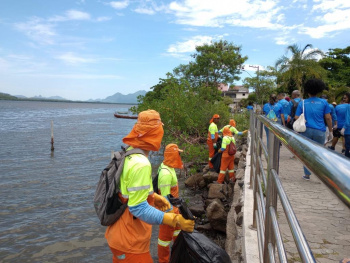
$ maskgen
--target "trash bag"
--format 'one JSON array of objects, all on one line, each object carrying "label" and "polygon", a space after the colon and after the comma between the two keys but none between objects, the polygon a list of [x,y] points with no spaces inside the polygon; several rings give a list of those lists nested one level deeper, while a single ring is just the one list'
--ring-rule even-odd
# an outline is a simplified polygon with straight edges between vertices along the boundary
[{"label": "trash bag", "polygon": [[221,148],[222,142],[222,137],[218,137],[216,144],[216,145],[215,153],[219,152],[217,151]]},{"label": "trash bag", "polygon": [[170,262],[171,263],[231,263],[229,255],[220,247],[215,243],[208,238],[203,234],[195,230],[191,233],[181,231],[172,247]]},{"label": "trash bag", "polygon": [[214,166],[214,170],[218,173],[220,172],[221,160],[222,156],[222,152],[220,153],[216,153],[212,158],[210,161],[213,165]]},{"label": "trash bag", "polygon": [[[229,256],[224,249],[223,249],[204,235],[195,230],[192,233],[181,231],[174,243],[172,247],[171,255],[170,259],[170,263],[230,263],[231,261]],[[171,195],[167,195],[168,199],[170,203],[174,206],[178,207],[180,212],[185,219],[194,219],[194,218],[186,203],[180,198],[175,198]]]}]

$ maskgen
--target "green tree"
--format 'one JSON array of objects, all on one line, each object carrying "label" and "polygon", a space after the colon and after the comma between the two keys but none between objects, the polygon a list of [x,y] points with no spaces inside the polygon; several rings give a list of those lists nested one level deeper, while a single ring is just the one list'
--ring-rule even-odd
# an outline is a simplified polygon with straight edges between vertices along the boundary
[{"label": "green tree", "polygon": [[248,58],[240,56],[240,48],[237,47],[224,41],[221,41],[195,48],[198,53],[191,56],[196,60],[186,65],[181,65],[174,69],[173,73],[167,73],[166,78],[160,79],[159,83],[152,87],[153,90],[138,98],[139,104],[131,109],[134,113],[149,109],[157,110],[160,114],[164,125],[164,130],[163,145],[173,142],[178,144],[185,149],[184,160],[189,159],[195,162],[202,162],[207,159],[206,140],[209,122],[213,114],[219,114],[221,118],[218,126],[221,127],[228,124],[230,116],[230,110],[228,106],[229,101],[221,96],[221,92],[218,89],[218,84],[232,81],[238,79],[239,70],[236,69]]},{"label": "green tree", "polygon": [[244,79],[243,84],[246,88],[250,88],[254,89],[255,97],[255,101],[252,102],[254,102],[261,105],[262,106],[265,101],[268,101],[269,96],[276,88],[275,73],[274,68],[268,66],[267,70],[262,70],[254,77],[248,77]]},{"label": "green tree", "polygon": [[[311,78],[319,78],[324,79],[326,76],[326,72],[321,66],[318,62],[318,59],[324,55],[322,51],[318,49],[312,49],[312,45],[308,44],[302,49],[296,44],[287,47],[286,55],[284,55],[276,61],[275,67],[278,71],[277,80],[277,85],[283,87],[286,92],[290,93],[294,90],[297,89],[303,93],[303,85],[305,81]],[[292,56],[287,56],[288,52],[290,52]]]},{"label": "green tree", "polygon": [[194,88],[196,87],[209,86],[217,88],[220,83],[232,83],[235,81],[239,80],[240,66],[247,60],[246,56],[242,57],[241,53],[241,47],[235,45],[221,39],[220,41],[202,45],[196,47],[197,53],[191,55],[195,60],[187,65],[181,65],[174,69],[175,76],[186,78]]}]

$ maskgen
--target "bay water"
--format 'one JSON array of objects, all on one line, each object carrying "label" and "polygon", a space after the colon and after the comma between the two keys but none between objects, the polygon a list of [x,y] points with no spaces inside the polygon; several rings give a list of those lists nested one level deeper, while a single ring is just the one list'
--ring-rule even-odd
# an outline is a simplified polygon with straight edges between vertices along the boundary
[{"label": "bay water", "polygon": [[[130,132],[136,120],[132,119],[118,119],[114,117],[114,111],[125,112],[133,105],[111,104],[17,101],[0,101],[0,219],[0,262],[112,262],[112,256],[104,237],[105,227],[100,225],[93,206],[94,191],[101,172],[110,161],[112,151],[120,150],[122,138]],[[51,153],[51,121],[53,121],[54,133],[54,151]],[[151,163],[160,163],[158,155],[151,158]],[[156,237],[152,237],[152,246],[156,247]]]}]

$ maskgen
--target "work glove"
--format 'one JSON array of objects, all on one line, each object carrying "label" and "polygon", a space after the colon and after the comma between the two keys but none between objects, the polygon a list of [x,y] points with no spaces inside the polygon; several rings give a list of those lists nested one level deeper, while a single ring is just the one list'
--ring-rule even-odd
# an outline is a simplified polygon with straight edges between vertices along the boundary
[{"label": "work glove", "polygon": [[248,132],[248,130],[244,130],[243,133],[243,134]]},{"label": "work glove", "polygon": [[213,145],[214,149],[217,149],[218,148],[215,142]]},{"label": "work glove", "polygon": [[333,130],[336,130],[337,129],[337,125],[334,125],[333,128]]},{"label": "work glove", "polygon": [[155,193],[154,194],[154,203],[156,208],[162,211],[165,211],[171,208],[171,206],[168,200],[164,197]]},{"label": "work glove", "polygon": [[287,119],[287,123],[289,123],[291,119],[291,116],[288,115]]},{"label": "work glove", "polygon": [[165,213],[163,219],[163,224],[173,227],[179,226],[181,229],[182,230],[188,232],[193,232],[195,223],[194,220],[188,220],[184,218],[183,217],[182,215],[173,213]]},{"label": "work glove", "polygon": [[331,142],[333,139],[333,135],[331,131],[328,136],[328,142]]}]

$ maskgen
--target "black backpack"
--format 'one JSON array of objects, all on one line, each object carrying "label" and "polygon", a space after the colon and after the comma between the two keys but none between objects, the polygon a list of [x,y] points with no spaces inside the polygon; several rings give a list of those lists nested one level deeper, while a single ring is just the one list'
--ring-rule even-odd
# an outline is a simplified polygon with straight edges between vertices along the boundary
[{"label": "black backpack", "polygon": [[95,192],[94,199],[94,206],[101,223],[101,225],[106,226],[112,225],[114,223],[119,219],[127,207],[127,203],[123,204],[119,198],[118,193],[120,189],[120,177],[123,170],[124,162],[126,156],[133,154],[141,154],[145,155],[144,151],[136,148],[128,151],[127,152],[125,147],[121,147],[122,149],[121,151],[115,152],[113,158],[108,165],[102,172]]},{"label": "black backpack", "polygon": [[294,119],[297,108],[300,101],[298,102],[297,102],[293,99],[291,99],[291,101],[293,104],[291,111],[290,117],[291,117],[290,121],[288,122],[286,126],[288,126],[286,127],[293,130],[293,124],[295,120],[296,119]]}]

